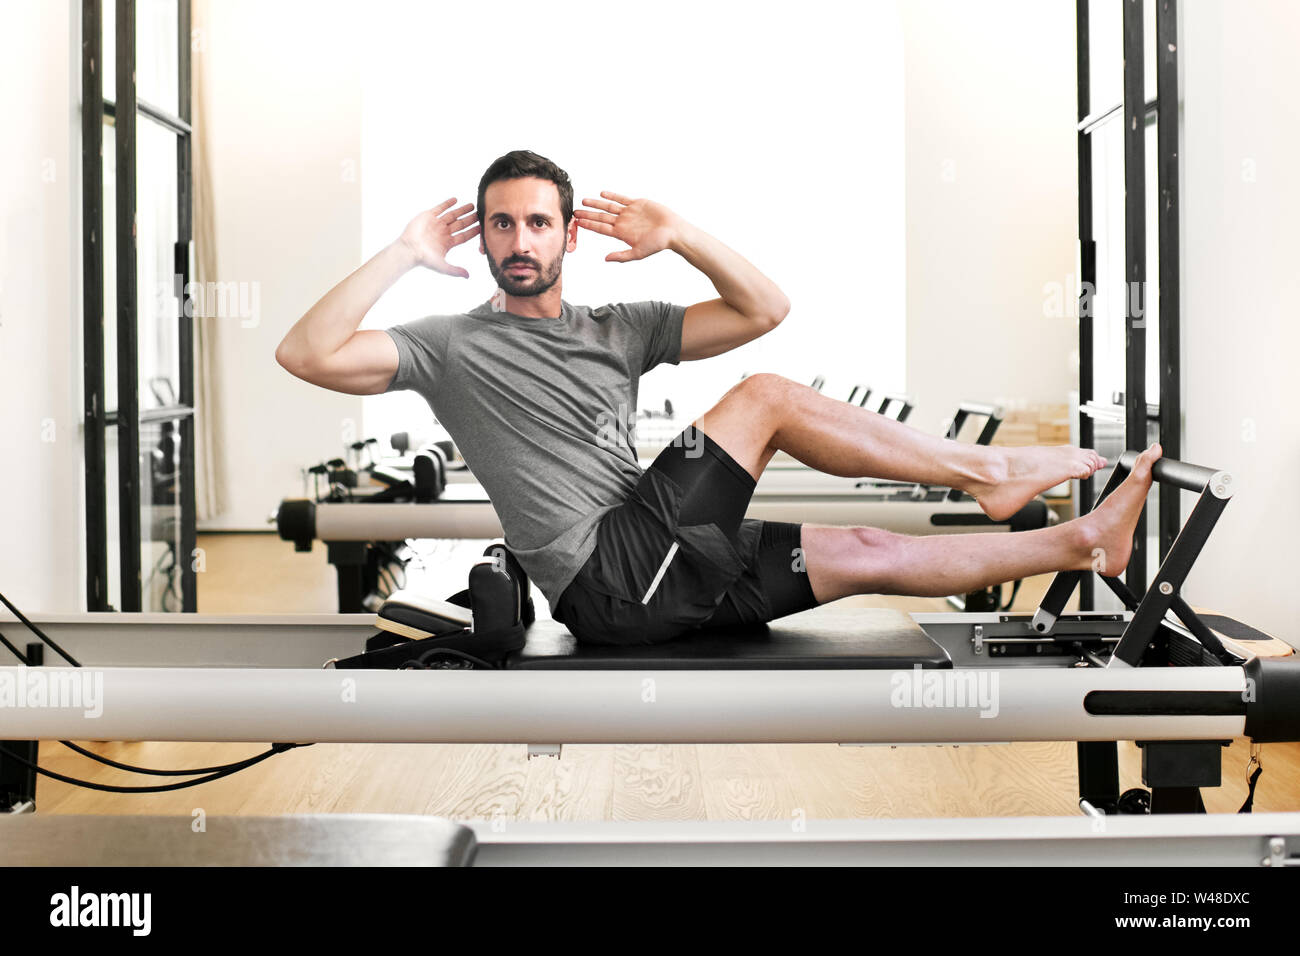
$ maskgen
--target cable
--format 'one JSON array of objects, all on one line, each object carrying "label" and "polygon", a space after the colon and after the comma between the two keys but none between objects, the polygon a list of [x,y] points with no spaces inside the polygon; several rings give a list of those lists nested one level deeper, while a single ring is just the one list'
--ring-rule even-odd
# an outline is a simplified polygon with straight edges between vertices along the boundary
[{"label": "cable", "polygon": [[[250,758],[217,767],[170,771],[139,767],[118,762],[86,750],[68,741],[58,741],[65,747],[108,766],[134,773],[163,776],[190,776],[197,773],[205,773],[209,775],[196,780],[154,788],[116,787],[96,784],[47,771],[0,746],[0,752],[40,774],[88,788],[116,792],[157,792],[180,789],[219,778],[249,767],[274,754],[303,745],[297,744],[274,744],[270,750]],[[30,630],[74,667],[84,666],[73,658],[26,617],[26,616],[0,592],[0,601]],[[0,633],[0,642],[26,666],[32,666],[30,660]]]},{"label": "cable", "polygon": [[[190,776],[221,772],[253,758],[228,764],[182,770],[165,770],[139,767],[118,762],[104,756],[87,750],[69,741],[58,741],[64,746],[80,754],[107,766],[126,771],[145,775],[166,776]],[[310,744],[290,744],[285,749],[312,745]]]},{"label": "cable", "polygon": [[16,647],[6,639],[2,633],[0,633],[0,643],[10,651],[24,665],[30,666],[30,662],[26,656]]},{"label": "cable", "polygon": [[498,669],[497,666],[481,658],[453,648],[434,648],[417,658],[412,658],[396,669],[437,669],[424,662],[443,656],[461,659],[486,669]]},{"label": "cable", "polygon": [[242,761],[228,765],[217,772],[192,780],[171,784],[148,787],[126,787],[96,783],[68,776],[44,769],[0,745],[0,753],[39,774],[56,780],[88,789],[120,793],[155,793],[179,790],[194,786],[227,776],[258,763],[275,754],[304,745],[289,743],[271,745],[271,749]]},{"label": "cable", "polygon": [[[80,667],[81,665],[35,625],[15,606],[0,592],[0,600],[15,616],[21,622],[34,633],[52,649],[67,661],[72,667]],[[19,654],[20,659],[27,663],[26,658]]]}]

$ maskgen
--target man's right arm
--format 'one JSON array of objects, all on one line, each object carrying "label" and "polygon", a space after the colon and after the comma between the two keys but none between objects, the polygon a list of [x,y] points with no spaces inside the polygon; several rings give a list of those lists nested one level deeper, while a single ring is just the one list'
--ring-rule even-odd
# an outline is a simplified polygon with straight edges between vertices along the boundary
[{"label": "man's right arm", "polygon": [[386,390],[398,368],[398,350],[387,332],[374,330],[358,331],[358,326],[379,297],[407,272],[419,264],[445,274],[468,277],[467,270],[447,264],[445,257],[448,250],[478,234],[472,203],[447,212],[454,198],[415,217],[400,237],[332,289],[291,328],[276,350],[276,359],[290,374],[321,387],[351,394],[378,394]]}]

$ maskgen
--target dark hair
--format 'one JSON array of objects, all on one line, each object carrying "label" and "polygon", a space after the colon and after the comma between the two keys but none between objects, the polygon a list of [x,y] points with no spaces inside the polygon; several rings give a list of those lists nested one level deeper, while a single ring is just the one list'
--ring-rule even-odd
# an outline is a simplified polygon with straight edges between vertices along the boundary
[{"label": "dark hair", "polygon": [[488,185],[498,181],[531,177],[552,181],[557,186],[564,225],[566,229],[573,217],[573,190],[568,174],[551,161],[529,150],[514,150],[494,160],[482,176],[478,188],[476,211],[481,230],[484,225],[485,211],[485,195]]}]

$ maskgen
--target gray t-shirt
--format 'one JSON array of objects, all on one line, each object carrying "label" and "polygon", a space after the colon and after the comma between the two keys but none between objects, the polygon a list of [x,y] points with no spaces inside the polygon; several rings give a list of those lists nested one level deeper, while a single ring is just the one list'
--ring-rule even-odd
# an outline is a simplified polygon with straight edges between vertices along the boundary
[{"label": "gray t-shirt", "polygon": [[464,314],[426,317],[387,330],[399,350],[399,367],[387,390],[413,389],[425,398],[493,503],[511,550],[553,606],[594,549],[599,519],[627,498],[642,473],[626,429],[635,418],[639,377],[661,363],[678,363],[685,306],[649,301],[590,307],[563,303],[559,318],[531,318],[493,310],[489,301]]}]

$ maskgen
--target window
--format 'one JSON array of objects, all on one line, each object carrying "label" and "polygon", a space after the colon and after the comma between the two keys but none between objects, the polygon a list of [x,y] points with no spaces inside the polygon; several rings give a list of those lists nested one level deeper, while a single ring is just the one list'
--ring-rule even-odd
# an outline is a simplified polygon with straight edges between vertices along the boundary
[{"label": "window", "polygon": [[88,610],[196,610],[193,410],[192,323],[186,301],[191,259],[190,0],[84,0],[82,77],[85,426]]}]

